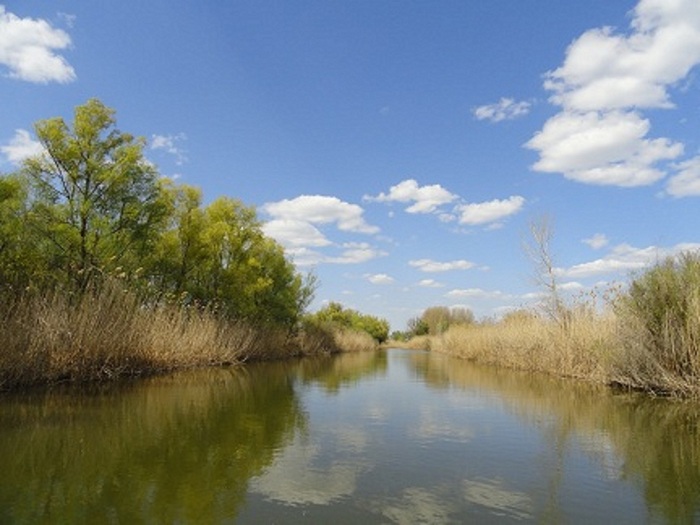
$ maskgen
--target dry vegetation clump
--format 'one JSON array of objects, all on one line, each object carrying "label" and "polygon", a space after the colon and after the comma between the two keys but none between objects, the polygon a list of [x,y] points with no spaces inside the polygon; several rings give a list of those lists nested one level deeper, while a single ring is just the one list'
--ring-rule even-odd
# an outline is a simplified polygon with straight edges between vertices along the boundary
[{"label": "dry vegetation clump", "polygon": [[334,330],[308,327],[298,332],[276,326],[260,327],[243,322],[222,318],[205,309],[189,308],[174,304],[162,304],[148,307],[116,280],[79,295],[64,294],[55,292],[43,295],[26,295],[0,311],[0,391],[28,385],[109,380],[127,376],[144,375],[180,368],[236,364],[247,361],[276,359],[304,355],[314,355],[376,348],[377,344],[369,334],[343,330]]},{"label": "dry vegetation clump", "polygon": [[608,354],[611,350],[609,344],[614,332],[614,325],[609,318],[597,317],[583,309],[571,314],[566,324],[561,324],[537,315],[521,313],[507,318],[501,322],[452,327],[441,336],[432,339],[431,346],[433,350],[457,355],[465,359],[522,370],[545,372],[572,377],[587,378],[599,381],[604,380],[604,363],[609,360]]},{"label": "dry vegetation clump", "polygon": [[700,253],[686,253],[665,260],[634,279],[626,290],[607,295],[604,308],[596,307],[600,300],[592,295],[588,301],[572,307],[560,307],[558,316],[545,316],[523,311],[509,315],[499,322],[450,327],[444,334],[429,337],[428,345],[422,338],[414,345],[484,363],[585,379],[665,395],[700,397]]}]

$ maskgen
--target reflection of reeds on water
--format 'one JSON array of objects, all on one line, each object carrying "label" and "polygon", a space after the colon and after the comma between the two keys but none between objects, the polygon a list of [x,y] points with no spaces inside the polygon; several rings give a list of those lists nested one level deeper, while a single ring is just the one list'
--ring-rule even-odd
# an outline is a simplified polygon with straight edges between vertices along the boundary
[{"label": "reflection of reeds on water", "polygon": [[244,370],[211,369],[98,388],[77,395],[75,389],[7,396],[0,417],[0,471],[0,522],[15,523],[203,522],[215,523],[234,519],[245,496],[248,480],[271,462],[276,449],[284,445],[304,423],[304,417],[284,370],[278,367],[266,367],[264,379],[252,366]]},{"label": "reflection of reeds on water", "polygon": [[443,356],[427,353],[414,353],[411,359],[415,370],[436,388],[459,388],[497,393],[507,407],[524,419],[539,426],[546,422],[546,432],[554,447],[562,451],[573,438],[585,444],[584,450],[594,458],[615,478],[640,481],[643,485],[645,497],[650,507],[663,515],[672,522],[691,523],[700,518],[700,408],[697,402],[653,398],[637,393],[623,393],[591,382],[567,380],[530,372],[515,372],[501,368],[480,365],[456,366]]}]

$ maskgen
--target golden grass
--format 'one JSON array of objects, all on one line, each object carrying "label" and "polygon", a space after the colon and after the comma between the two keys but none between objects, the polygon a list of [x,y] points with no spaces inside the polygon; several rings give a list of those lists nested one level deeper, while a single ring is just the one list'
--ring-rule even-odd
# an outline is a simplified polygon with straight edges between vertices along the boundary
[{"label": "golden grass", "polygon": [[595,315],[585,312],[575,315],[564,325],[533,316],[525,316],[495,324],[460,326],[452,327],[442,335],[430,338],[430,350],[452,354],[465,359],[522,370],[545,372],[565,376],[591,379],[597,381],[604,381],[606,367],[615,351],[614,344],[615,322],[611,315]]},{"label": "golden grass", "polygon": [[98,290],[75,296],[58,293],[26,297],[0,311],[0,391],[33,384],[108,380],[126,376],[148,374],[179,368],[240,363],[249,360],[278,359],[288,357],[375,348],[374,340],[368,335],[319,330],[297,334],[279,327],[256,327],[249,324],[222,319],[209,312],[172,305],[163,305],[147,308],[132,294],[124,290],[118,281],[104,285]]}]

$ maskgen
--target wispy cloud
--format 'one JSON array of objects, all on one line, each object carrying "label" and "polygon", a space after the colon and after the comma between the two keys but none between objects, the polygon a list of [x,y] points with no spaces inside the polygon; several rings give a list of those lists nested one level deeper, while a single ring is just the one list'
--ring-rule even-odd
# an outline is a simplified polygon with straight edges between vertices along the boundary
[{"label": "wispy cloud", "polygon": [[466,297],[484,299],[506,299],[511,297],[500,291],[490,291],[479,288],[469,288],[467,289],[453,289],[445,294],[446,297],[454,298],[458,297],[462,298]]},{"label": "wispy cloud", "polygon": [[472,268],[476,265],[472,262],[467,260],[458,260],[443,262],[436,261],[429,259],[420,259],[418,260],[413,260],[409,261],[409,265],[418,269],[421,271],[430,273],[435,272],[443,272],[455,270],[467,270]]},{"label": "wispy cloud", "polygon": [[[624,186],[630,187],[652,184],[668,174],[663,162],[678,158],[683,152],[683,145],[668,138],[649,138],[650,122],[639,114],[642,109],[672,107],[668,89],[686,77],[692,68],[700,63],[700,11],[696,0],[679,0],[672,2],[641,0],[635,9],[628,34],[621,34],[608,27],[589,30],[572,43],[561,66],[547,73],[544,87],[552,93],[550,101],[561,108],[561,112],[547,121],[542,129],[525,146],[538,152],[541,158],[532,166],[537,171],[559,173],[572,180],[590,184]],[[677,185],[687,189],[682,178]]]},{"label": "wispy cloud", "polygon": [[637,248],[624,243],[613,248],[609,254],[604,257],[591,261],[574,265],[568,268],[559,268],[555,271],[560,277],[576,279],[615,273],[627,273],[642,270],[666,257],[678,254],[682,252],[700,250],[700,243],[683,243],[668,247],[650,246],[643,248]]},{"label": "wispy cloud", "polygon": [[17,129],[13,138],[6,145],[0,146],[0,150],[9,162],[18,167],[24,160],[30,157],[41,154],[44,150],[40,142],[34,139],[29,132],[23,129]]},{"label": "wispy cloud", "polygon": [[63,56],[55,53],[56,50],[63,50],[71,47],[71,38],[65,31],[53,27],[46,21],[41,19],[21,18],[5,10],[4,6],[0,5],[0,63],[8,68],[10,78],[36,83],[48,83],[52,82],[67,83],[74,81],[76,77],[75,71]]},{"label": "wispy cloud", "polygon": [[667,193],[675,197],[700,196],[700,155],[676,166],[676,174],[670,179],[666,189]]},{"label": "wispy cloud", "polygon": [[600,249],[606,246],[609,241],[605,234],[597,233],[592,236],[592,237],[581,240],[585,244],[596,250]]},{"label": "wispy cloud", "polygon": [[527,115],[531,107],[531,103],[526,101],[516,101],[511,98],[501,98],[499,102],[492,104],[485,105],[477,107],[473,111],[474,116],[479,120],[487,120],[495,123],[507,120],[512,120]]},{"label": "wispy cloud", "polygon": [[173,156],[177,165],[181,165],[187,161],[187,158],[185,152],[178,144],[186,140],[186,135],[183,133],[179,133],[174,135],[160,135],[156,134],[152,135],[151,146],[151,150],[161,150]]},{"label": "wispy cloud", "polygon": [[438,282],[433,279],[424,279],[418,282],[418,286],[430,288],[437,288],[444,287],[443,283]]}]

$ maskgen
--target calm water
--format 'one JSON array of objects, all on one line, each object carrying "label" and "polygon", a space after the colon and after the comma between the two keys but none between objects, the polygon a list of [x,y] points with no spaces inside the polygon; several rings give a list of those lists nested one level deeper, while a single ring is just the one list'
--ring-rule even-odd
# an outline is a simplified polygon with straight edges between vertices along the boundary
[{"label": "calm water", "polygon": [[700,523],[700,406],[615,393],[603,388],[483,367],[428,353],[393,350],[317,360],[248,366],[240,370],[205,370],[88,391],[67,390],[0,397],[0,523],[387,523]]}]

